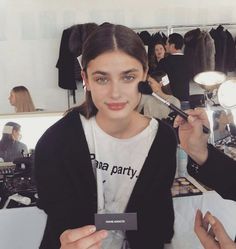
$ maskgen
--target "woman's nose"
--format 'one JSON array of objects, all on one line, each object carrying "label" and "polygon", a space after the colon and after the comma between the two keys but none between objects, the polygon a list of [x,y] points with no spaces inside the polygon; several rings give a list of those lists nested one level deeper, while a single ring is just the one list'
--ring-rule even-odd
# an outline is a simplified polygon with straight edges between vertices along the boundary
[{"label": "woman's nose", "polygon": [[111,87],[111,97],[114,98],[119,98],[120,96],[120,87],[118,82],[112,82]]}]

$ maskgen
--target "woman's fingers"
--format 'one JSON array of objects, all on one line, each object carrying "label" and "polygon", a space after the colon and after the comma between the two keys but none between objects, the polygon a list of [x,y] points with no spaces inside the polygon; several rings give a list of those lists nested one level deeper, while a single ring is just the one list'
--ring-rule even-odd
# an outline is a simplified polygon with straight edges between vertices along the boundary
[{"label": "woman's fingers", "polygon": [[97,249],[101,248],[102,244],[101,240],[100,242],[99,242],[88,248],[89,249]]},{"label": "woman's fingers", "polygon": [[[213,230],[214,235],[221,245],[225,245],[233,242],[230,238],[225,230],[225,229],[222,223],[215,217],[210,214],[209,213],[207,218],[211,226],[212,232]],[[235,247],[236,249],[236,246]]]},{"label": "woman's fingers", "polygon": [[[194,230],[205,249],[214,249],[223,248],[232,249],[236,249],[236,246],[231,238],[230,238],[225,230],[223,225],[216,217],[212,216],[210,212],[207,212],[203,218],[200,210],[198,210],[195,217],[195,221]],[[210,230],[209,228],[210,225]]]},{"label": "woman's fingers", "polygon": [[209,236],[208,232],[208,228],[206,228],[206,225],[207,221],[204,222],[202,214],[200,210],[197,210],[197,212],[195,218],[194,230],[198,237],[201,243],[205,249],[218,249],[219,247],[216,241],[210,236]]},{"label": "woman's fingers", "polygon": [[74,229],[69,229],[65,231],[61,234],[60,239],[61,243],[69,243],[78,240],[91,234],[95,232],[97,227],[89,225],[87,226],[86,226]]},{"label": "woman's fingers", "polygon": [[102,239],[106,238],[107,234],[107,231],[103,230],[95,232],[96,230],[95,226],[88,225],[80,228],[75,229],[67,230],[61,234],[60,239],[61,244],[62,248],[71,248],[86,249],[91,247],[92,248],[98,248],[98,246]]},{"label": "woman's fingers", "polygon": [[82,238],[74,242],[75,248],[78,249],[88,249],[95,248],[97,249],[103,239],[107,237],[107,231],[101,230],[102,231],[98,231],[87,237]]},{"label": "woman's fingers", "polygon": [[209,127],[209,121],[207,115],[207,113],[201,108],[195,108],[194,110],[190,109],[185,111],[189,116],[188,117],[188,121],[185,120],[181,117],[179,115],[175,118],[174,123],[174,127],[176,128],[187,123],[192,127],[194,127],[198,130],[202,132],[202,126],[203,124]]}]

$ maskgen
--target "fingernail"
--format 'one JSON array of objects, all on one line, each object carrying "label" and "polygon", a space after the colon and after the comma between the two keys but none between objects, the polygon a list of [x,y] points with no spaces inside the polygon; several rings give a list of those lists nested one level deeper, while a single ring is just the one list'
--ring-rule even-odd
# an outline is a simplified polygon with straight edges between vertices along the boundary
[{"label": "fingernail", "polygon": [[188,119],[191,123],[192,122],[196,120],[196,118],[191,116],[189,116]]},{"label": "fingernail", "polygon": [[104,230],[104,231],[101,232],[101,236],[102,238],[106,238],[108,236],[108,232]]},{"label": "fingernail", "polygon": [[96,231],[96,227],[95,226],[91,226],[89,229],[89,232],[92,233]]},{"label": "fingernail", "polygon": [[210,214],[209,219],[209,223],[212,225],[214,225],[216,221],[215,221],[214,217]]}]

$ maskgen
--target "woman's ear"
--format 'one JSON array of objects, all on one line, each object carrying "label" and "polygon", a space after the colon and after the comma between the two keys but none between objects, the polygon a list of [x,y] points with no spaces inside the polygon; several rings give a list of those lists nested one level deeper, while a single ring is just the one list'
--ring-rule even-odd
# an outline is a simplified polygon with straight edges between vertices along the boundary
[{"label": "woman's ear", "polygon": [[81,74],[83,81],[83,85],[85,85],[87,91],[90,91],[90,88],[87,76],[86,72],[83,70],[82,72],[81,70]]}]

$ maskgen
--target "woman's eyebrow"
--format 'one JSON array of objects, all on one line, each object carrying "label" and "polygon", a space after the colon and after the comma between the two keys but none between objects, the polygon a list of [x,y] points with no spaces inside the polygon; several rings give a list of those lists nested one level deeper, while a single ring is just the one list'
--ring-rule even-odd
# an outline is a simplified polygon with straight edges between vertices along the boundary
[{"label": "woman's eyebrow", "polygon": [[123,73],[120,74],[127,74],[135,72],[138,72],[139,70],[135,68],[131,69],[121,72]]},{"label": "woman's eyebrow", "polygon": [[[139,70],[135,68],[131,68],[133,69],[126,70],[120,73],[121,75],[130,74],[128,73],[138,72]],[[109,75],[109,73],[102,71],[98,71],[100,70],[92,72],[92,75],[100,74],[101,75]]]},{"label": "woman's eyebrow", "polygon": [[91,74],[93,75],[99,74],[104,75],[108,75],[108,73],[103,71],[96,71]]}]

